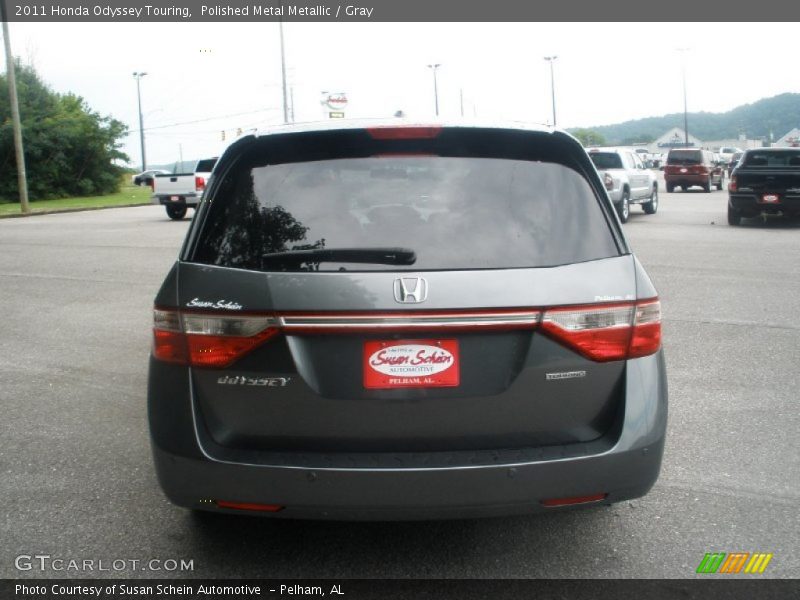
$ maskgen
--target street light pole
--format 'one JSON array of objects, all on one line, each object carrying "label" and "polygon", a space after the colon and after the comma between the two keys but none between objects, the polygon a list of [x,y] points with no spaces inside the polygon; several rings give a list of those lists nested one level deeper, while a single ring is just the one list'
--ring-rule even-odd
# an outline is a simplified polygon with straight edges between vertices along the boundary
[{"label": "street light pole", "polygon": [[685,142],[685,147],[689,147],[688,113],[687,96],[686,75],[685,54],[690,48],[677,48],[676,50],[681,53],[681,65],[683,89],[684,109],[684,120]]},{"label": "street light pole", "polygon": [[144,131],[141,99],[140,84],[140,79],[148,73],[145,72],[134,72],[133,75],[136,80],[137,86],[138,111],[139,119],[140,140],[142,161],[142,172],[146,171],[147,169],[145,146],[145,136]]},{"label": "street light pole", "polygon": [[440,63],[426,65],[432,69],[433,74],[434,88],[435,110],[436,116],[439,116],[438,90],[437,71],[441,65]]},{"label": "street light pole", "polygon": [[554,75],[554,68],[553,63],[558,57],[554,55],[552,56],[545,56],[544,59],[548,62],[550,67],[551,81],[552,110],[553,118],[553,127],[556,127],[557,123],[556,116],[556,102],[555,98]]},{"label": "street light pole", "polygon": [[15,75],[15,63],[11,49],[8,24],[5,12],[5,3],[0,0],[0,18],[1,16],[7,67],[7,76],[12,116],[12,122],[18,180],[18,189],[21,211],[24,215],[30,212],[28,198],[27,179],[24,155],[22,134]]},{"label": "street light pole", "polygon": [[289,110],[287,92],[286,63],[285,56],[283,21],[281,16],[279,22],[280,44],[281,64],[282,84],[283,106],[283,117],[284,123],[289,123]]}]

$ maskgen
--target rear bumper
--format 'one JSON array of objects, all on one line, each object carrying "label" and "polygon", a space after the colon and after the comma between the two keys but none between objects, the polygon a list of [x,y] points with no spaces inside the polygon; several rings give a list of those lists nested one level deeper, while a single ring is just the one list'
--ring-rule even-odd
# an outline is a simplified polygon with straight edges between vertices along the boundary
[{"label": "rear bumper", "polygon": [[505,451],[494,464],[462,462],[447,466],[406,468],[387,465],[359,468],[321,464],[291,465],[224,461],[212,455],[193,426],[194,413],[189,398],[182,407],[162,414],[150,405],[151,439],[159,483],[170,500],[180,506],[224,512],[244,512],[216,507],[215,501],[284,505],[285,509],[274,513],[251,513],[283,518],[378,520],[457,518],[522,514],[556,510],[542,505],[542,500],[608,494],[601,503],[616,502],[645,495],[658,478],[664,446],[667,415],[667,389],[663,355],[659,354],[629,361],[626,371],[627,397],[618,425],[605,439],[576,448],[554,448],[530,461],[520,450],[518,460],[509,460]]},{"label": "rear bumper", "polygon": [[665,181],[667,184],[684,188],[694,186],[705,186],[709,181],[709,175],[678,174],[674,175],[670,174],[671,175],[665,175]]},{"label": "rear bumper", "polygon": [[181,195],[153,195],[151,198],[151,203],[159,205],[175,205],[198,206],[201,196],[196,194],[183,194]]},{"label": "rear bumper", "polygon": [[765,212],[770,213],[776,213],[781,212],[792,215],[800,215],[800,196],[796,195],[789,195],[778,193],[779,201],[771,203],[762,202],[759,195],[746,193],[729,193],[729,205],[735,210],[739,212],[743,215],[757,216]]}]

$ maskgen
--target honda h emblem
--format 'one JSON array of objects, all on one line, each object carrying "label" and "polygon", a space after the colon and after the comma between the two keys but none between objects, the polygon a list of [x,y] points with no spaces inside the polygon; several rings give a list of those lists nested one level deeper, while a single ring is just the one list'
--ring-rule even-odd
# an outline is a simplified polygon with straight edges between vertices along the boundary
[{"label": "honda h emblem", "polygon": [[399,303],[422,303],[427,299],[428,291],[428,283],[426,279],[419,277],[414,278],[402,278],[394,280],[394,294],[395,300]]}]

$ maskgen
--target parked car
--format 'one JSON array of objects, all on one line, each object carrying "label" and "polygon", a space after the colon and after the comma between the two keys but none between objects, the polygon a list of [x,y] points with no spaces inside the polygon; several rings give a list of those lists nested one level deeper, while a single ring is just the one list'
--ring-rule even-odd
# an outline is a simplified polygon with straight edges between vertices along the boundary
[{"label": "parked car", "polygon": [[673,192],[676,187],[681,187],[684,192],[693,186],[701,186],[705,192],[710,192],[713,185],[719,190],[723,190],[724,180],[724,170],[719,164],[719,159],[715,159],[713,153],[707,150],[688,148],[671,149],[668,154],[664,174],[667,192]]},{"label": "parked car", "polygon": [[155,175],[164,174],[168,174],[169,171],[158,169],[153,170],[147,170],[132,176],[132,182],[134,185],[141,186],[143,185],[152,186],[153,179]]},{"label": "parked car", "polygon": [[742,154],[743,150],[736,147],[720,147],[717,152],[720,156],[722,161],[729,163],[732,159],[734,154],[738,153]]},{"label": "parked car", "polygon": [[659,476],[667,414],[667,382],[661,343],[661,313],[657,292],[627,243],[599,175],[578,141],[560,130],[520,126],[418,125],[353,121],[319,125],[292,125],[236,141],[220,158],[180,254],[155,299],[153,348],[149,367],[148,406],[153,455],[160,484],[171,502],[192,509],[301,518],[348,519],[405,519],[489,516],[618,502],[646,494]]},{"label": "parked car", "polygon": [[198,161],[190,172],[159,174],[153,178],[153,193],[151,197],[153,203],[165,206],[167,214],[172,220],[180,220],[185,216],[188,207],[196,208],[202,196],[209,178],[217,161],[216,157]]},{"label": "parked car", "polygon": [[738,163],[742,156],[743,156],[744,152],[737,152],[733,154],[727,166],[727,170],[729,178],[732,174],[732,172]]},{"label": "parked car", "polygon": [[641,204],[645,214],[655,214],[658,207],[658,183],[655,174],[644,166],[637,153],[623,148],[593,148],[588,151],[589,156],[597,169],[601,172],[609,195],[616,209],[621,222],[625,223],[629,220],[631,204]]},{"label": "parked car", "polygon": [[800,148],[762,148],[746,150],[733,172],[729,184],[728,221],[730,225],[739,225],[742,218],[756,217],[764,214],[800,217]]}]

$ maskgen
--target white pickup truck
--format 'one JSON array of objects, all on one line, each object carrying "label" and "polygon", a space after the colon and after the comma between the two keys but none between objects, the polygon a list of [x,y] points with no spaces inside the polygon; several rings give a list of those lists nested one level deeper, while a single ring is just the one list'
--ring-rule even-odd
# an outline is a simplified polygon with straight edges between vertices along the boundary
[{"label": "white pickup truck", "polygon": [[153,204],[164,205],[169,219],[180,220],[185,216],[188,207],[196,208],[202,197],[206,184],[217,161],[217,157],[198,161],[191,172],[159,174],[154,176],[152,185],[153,193],[151,197]]},{"label": "white pickup truck", "polygon": [[588,150],[588,154],[603,179],[609,196],[616,208],[621,222],[626,223],[630,215],[631,204],[640,204],[647,215],[656,213],[658,206],[658,183],[655,175],[650,169],[646,168],[636,152],[625,148],[593,148]]}]

